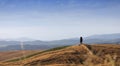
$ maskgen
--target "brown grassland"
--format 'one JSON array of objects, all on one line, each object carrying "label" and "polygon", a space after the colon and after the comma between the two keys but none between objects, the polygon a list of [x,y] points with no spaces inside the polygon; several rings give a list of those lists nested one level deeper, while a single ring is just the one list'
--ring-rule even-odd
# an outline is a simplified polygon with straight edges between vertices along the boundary
[{"label": "brown grassland", "polygon": [[15,50],[13,51],[1,51],[0,54],[0,62],[2,62],[12,59],[18,58],[23,56],[23,52],[25,55],[30,55],[28,54],[39,52],[41,50],[23,50],[25,51],[19,50]]},{"label": "brown grassland", "polygon": [[14,60],[5,61],[0,63],[0,66],[120,66],[120,44],[94,44],[90,45],[84,44],[80,44],[82,45],[67,46],[67,47],[52,49],[53,50],[48,50],[34,53],[31,55],[30,53],[27,57],[20,59],[22,60],[16,60],[12,61]]}]

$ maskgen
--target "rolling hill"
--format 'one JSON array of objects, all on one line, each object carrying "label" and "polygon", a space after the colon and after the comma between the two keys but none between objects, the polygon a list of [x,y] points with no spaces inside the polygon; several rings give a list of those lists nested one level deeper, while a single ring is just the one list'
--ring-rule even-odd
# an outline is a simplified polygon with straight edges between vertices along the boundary
[{"label": "rolling hill", "polygon": [[79,45],[69,46],[65,47],[51,50],[44,51],[40,53],[34,54],[30,57],[28,57],[20,61],[16,60],[17,61],[12,61],[1,63],[2,64],[6,66],[7,65],[12,66],[16,65],[14,66],[20,66],[22,63],[22,66],[89,66],[87,65],[92,66],[114,66],[112,65],[119,66],[120,64],[120,52],[119,54],[120,50],[120,45],[116,44],[97,44],[93,45],[81,44],[83,45]]},{"label": "rolling hill", "polygon": [[[0,62],[6,61],[12,59],[18,58],[22,57],[24,52],[25,56],[26,55],[32,54],[38,52],[39,51],[40,53],[40,50],[23,50],[25,51],[19,50],[20,51],[16,50],[18,51],[6,51],[0,52]],[[19,60],[20,60],[21,59],[19,59]]]}]

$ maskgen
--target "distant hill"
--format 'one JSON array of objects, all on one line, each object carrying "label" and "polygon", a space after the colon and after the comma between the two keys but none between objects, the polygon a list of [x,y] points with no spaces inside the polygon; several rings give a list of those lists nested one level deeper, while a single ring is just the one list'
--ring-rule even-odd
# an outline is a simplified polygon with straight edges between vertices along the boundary
[{"label": "distant hill", "polygon": [[119,44],[120,42],[120,33],[115,33],[117,34],[109,34],[95,35],[89,36],[85,38],[85,43],[98,43],[96,44],[100,43],[98,44],[103,43],[107,43],[105,44],[110,43],[111,44],[112,43]]},{"label": "distant hill", "polygon": [[[26,50],[43,49],[41,50],[45,49],[48,49],[60,46],[71,45],[78,44],[79,42],[79,38],[71,38],[69,39],[56,40],[50,41],[43,41],[39,40],[25,41],[23,42]],[[120,33],[115,33],[117,34],[110,34],[96,35],[89,36],[87,37],[83,37],[84,39],[84,43],[91,44],[120,44]],[[6,50],[20,50],[21,49],[20,46],[20,41],[16,40],[18,41],[11,41],[1,40],[0,43],[0,49],[1,51]]]}]

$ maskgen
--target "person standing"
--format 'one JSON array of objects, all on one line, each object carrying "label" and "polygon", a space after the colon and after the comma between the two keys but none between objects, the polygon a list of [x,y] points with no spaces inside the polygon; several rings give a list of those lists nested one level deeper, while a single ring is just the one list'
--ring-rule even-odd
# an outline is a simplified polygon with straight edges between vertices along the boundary
[{"label": "person standing", "polygon": [[80,44],[84,43],[83,42],[83,38],[81,36],[80,38]]}]

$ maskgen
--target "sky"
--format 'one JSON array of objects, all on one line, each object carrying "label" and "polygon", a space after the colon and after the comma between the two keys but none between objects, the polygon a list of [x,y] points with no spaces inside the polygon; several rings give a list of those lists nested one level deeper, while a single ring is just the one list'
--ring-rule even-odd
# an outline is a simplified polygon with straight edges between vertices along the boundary
[{"label": "sky", "polygon": [[42,40],[56,40],[69,38],[73,38],[81,36],[85,37],[88,36],[96,34],[105,34],[120,33],[120,0],[0,0],[0,39],[17,38],[25,37],[28,38]]}]

